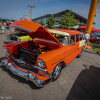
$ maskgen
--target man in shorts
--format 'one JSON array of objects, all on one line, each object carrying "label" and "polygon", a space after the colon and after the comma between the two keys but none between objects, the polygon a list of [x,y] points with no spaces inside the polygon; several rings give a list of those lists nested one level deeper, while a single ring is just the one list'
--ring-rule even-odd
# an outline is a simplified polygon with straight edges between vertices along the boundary
[{"label": "man in shorts", "polygon": [[89,35],[87,30],[85,35],[86,45],[86,49],[87,47],[87,42],[89,41],[90,35]]}]

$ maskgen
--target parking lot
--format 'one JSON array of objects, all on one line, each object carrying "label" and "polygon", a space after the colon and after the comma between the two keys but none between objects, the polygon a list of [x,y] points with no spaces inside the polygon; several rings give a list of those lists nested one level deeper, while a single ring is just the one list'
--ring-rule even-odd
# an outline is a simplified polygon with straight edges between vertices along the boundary
[{"label": "parking lot", "polygon": [[73,60],[70,64],[63,69],[60,76],[56,81],[52,82],[44,87],[42,88],[38,88],[31,82],[19,77],[15,75],[7,69],[6,68],[6,67],[1,64],[2,59],[6,58],[5,57],[4,51],[3,48],[3,44],[6,44],[10,42],[6,40],[6,35],[1,35],[0,33],[0,100],[22,100],[99,100],[100,98],[100,55],[98,55],[88,50],[83,50],[81,58],[77,58]]}]

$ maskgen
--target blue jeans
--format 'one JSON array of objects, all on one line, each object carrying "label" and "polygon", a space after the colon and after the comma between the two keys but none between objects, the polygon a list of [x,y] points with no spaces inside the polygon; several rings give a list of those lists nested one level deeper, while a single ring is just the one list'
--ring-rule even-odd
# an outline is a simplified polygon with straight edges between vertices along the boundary
[{"label": "blue jeans", "polygon": [[86,44],[88,41],[88,39],[86,39]]}]

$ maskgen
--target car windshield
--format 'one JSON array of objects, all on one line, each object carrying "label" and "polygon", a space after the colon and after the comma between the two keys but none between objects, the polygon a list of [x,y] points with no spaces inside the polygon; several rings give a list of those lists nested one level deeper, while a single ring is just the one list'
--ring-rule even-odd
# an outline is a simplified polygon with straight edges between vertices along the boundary
[{"label": "car windshield", "polygon": [[57,38],[56,39],[64,45],[68,45],[69,44],[68,40],[69,42],[68,36],[60,35],[61,34],[56,34],[52,33],[53,36]]}]

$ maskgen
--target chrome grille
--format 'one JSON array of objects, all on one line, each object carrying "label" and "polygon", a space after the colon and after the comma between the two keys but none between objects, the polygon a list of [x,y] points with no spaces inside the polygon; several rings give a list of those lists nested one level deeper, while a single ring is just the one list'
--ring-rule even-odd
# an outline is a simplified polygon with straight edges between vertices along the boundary
[{"label": "chrome grille", "polygon": [[10,60],[14,63],[19,67],[33,72],[37,74],[38,74],[38,69],[37,68],[33,68],[35,67],[31,65],[24,63],[26,64],[18,63],[17,60],[12,57],[10,57]]},{"label": "chrome grille", "polygon": [[9,35],[9,39],[12,40],[17,41],[17,40],[16,36],[12,35]]},{"label": "chrome grille", "polygon": [[11,35],[9,35],[9,39],[12,40],[13,40],[13,36]]}]

